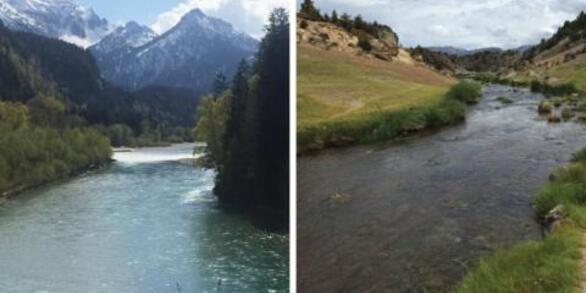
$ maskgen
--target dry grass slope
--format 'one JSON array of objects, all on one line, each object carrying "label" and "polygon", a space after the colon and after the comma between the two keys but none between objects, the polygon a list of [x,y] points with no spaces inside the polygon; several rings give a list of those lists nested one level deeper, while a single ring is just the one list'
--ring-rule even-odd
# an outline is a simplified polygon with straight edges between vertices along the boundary
[{"label": "dry grass slope", "polygon": [[304,127],[318,124],[323,122],[342,121],[350,119],[358,119],[373,112],[401,110],[413,107],[424,106],[439,102],[455,81],[444,76],[424,66],[400,61],[387,62],[372,58],[351,55],[340,52],[328,51],[301,44],[298,48],[298,127]]}]

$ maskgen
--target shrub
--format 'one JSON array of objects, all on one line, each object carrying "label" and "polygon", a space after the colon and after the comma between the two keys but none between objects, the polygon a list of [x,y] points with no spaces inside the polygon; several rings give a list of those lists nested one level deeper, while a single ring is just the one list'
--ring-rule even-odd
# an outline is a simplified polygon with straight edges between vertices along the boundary
[{"label": "shrub", "polygon": [[573,154],[571,161],[576,163],[579,162],[586,164],[586,148],[583,148],[583,149]]},{"label": "shrub", "polygon": [[561,112],[561,115],[564,120],[568,120],[572,118],[575,114],[573,113],[571,109],[567,108],[563,108]]},{"label": "shrub", "polygon": [[503,104],[512,104],[513,102],[513,100],[507,97],[501,96],[496,99],[501,102]]},{"label": "shrub", "polygon": [[300,28],[305,29],[308,27],[308,24],[306,20],[302,20],[300,23]]},{"label": "shrub", "polygon": [[464,80],[453,86],[447,94],[447,98],[457,100],[469,104],[474,104],[478,102],[478,99],[481,95],[481,86],[479,83],[469,80]]},{"label": "shrub", "polygon": [[372,46],[368,37],[364,34],[360,34],[359,37],[358,43],[357,45],[364,50],[364,51],[369,52],[372,50]]},{"label": "shrub", "polygon": [[538,108],[538,113],[541,114],[549,114],[552,112],[553,108],[552,104],[548,101],[544,100],[542,100],[539,105]]}]

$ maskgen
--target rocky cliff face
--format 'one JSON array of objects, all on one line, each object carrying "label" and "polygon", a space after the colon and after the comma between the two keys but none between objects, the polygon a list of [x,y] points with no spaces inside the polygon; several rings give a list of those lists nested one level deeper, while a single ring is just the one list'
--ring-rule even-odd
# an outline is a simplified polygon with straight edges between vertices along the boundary
[{"label": "rocky cliff face", "polygon": [[[372,57],[387,61],[391,61],[399,55],[399,40],[395,33],[386,31],[381,31],[374,35],[361,32],[352,33],[338,26],[328,22],[314,21],[298,18],[297,23],[297,40],[298,44],[315,46],[327,50],[334,50],[351,54],[361,55],[367,57]],[[372,48],[369,52],[359,46],[359,38],[357,33],[362,33],[366,36]]]}]

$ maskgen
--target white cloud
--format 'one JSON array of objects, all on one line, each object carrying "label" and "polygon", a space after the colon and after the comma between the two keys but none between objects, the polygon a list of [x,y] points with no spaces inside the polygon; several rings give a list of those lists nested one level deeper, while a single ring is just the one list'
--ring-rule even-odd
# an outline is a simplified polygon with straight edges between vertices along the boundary
[{"label": "white cloud", "polygon": [[198,8],[208,15],[220,18],[233,24],[236,29],[250,34],[256,37],[260,37],[263,33],[263,29],[264,25],[268,19],[270,13],[274,8],[281,7],[289,8],[289,0],[186,0],[169,11],[163,13],[158,16],[156,21],[151,27],[156,33],[163,33],[178,23],[183,15],[192,10]]},{"label": "white cloud", "polygon": [[[528,44],[536,43],[542,38],[550,35],[566,20],[574,19],[581,10],[586,10],[586,0],[486,0],[482,1],[472,0],[362,0],[315,0],[317,5],[322,11],[329,12],[334,9],[354,15],[360,14],[367,19],[373,20],[390,25],[399,35],[402,44],[409,46],[414,46],[420,44],[424,46],[455,46],[467,48],[494,47],[511,48]],[[301,0],[297,0],[298,8]]]}]

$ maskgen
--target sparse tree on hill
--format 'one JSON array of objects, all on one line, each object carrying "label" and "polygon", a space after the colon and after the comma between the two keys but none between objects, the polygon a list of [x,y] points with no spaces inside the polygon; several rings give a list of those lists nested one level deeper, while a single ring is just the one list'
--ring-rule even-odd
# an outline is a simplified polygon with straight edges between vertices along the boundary
[{"label": "sparse tree on hill", "polygon": [[312,20],[322,20],[322,18],[320,12],[315,6],[312,0],[304,0],[302,4],[301,3],[301,8],[300,13],[306,18]]},{"label": "sparse tree on hill", "polygon": [[338,18],[338,14],[337,14],[336,10],[333,10],[331,16],[331,22],[335,24],[337,24],[339,20]]}]

